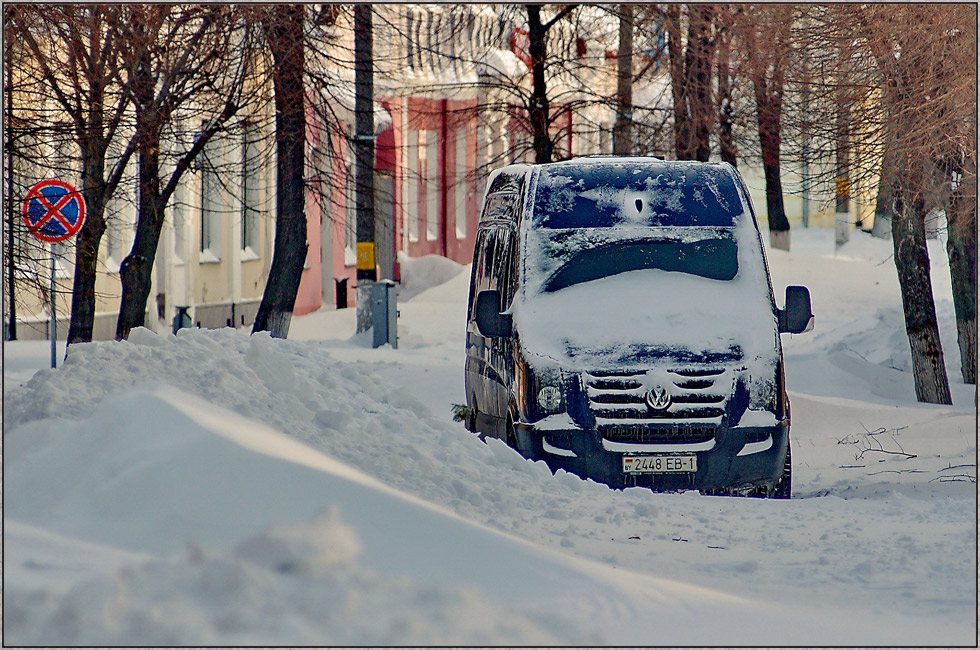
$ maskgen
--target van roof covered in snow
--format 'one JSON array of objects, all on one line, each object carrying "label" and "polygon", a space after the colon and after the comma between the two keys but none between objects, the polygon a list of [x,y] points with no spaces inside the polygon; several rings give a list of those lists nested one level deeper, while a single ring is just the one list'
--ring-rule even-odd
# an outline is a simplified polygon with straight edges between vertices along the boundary
[{"label": "van roof covered in snow", "polygon": [[735,220],[745,209],[730,168],[726,164],[670,161],[647,158],[587,158],[539,166],[534,200],[533,223],[536,227],[557,229],[574,228],[603,228],[625,225],[730,227],[735,225]]}]

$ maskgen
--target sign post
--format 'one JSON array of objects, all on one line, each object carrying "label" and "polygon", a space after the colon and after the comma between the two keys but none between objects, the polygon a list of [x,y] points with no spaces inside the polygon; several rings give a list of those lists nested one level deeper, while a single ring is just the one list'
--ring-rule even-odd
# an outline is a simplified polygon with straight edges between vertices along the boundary
[{"label": "sign post", "polygon": [[74,187],[62,181],[50,179],[38,183],[31,187],[23,203],[23,218],[31,234],[42,242],[49,243],[51,256],[49,301],[50,305],[51,367],[56,368],[57,316],[56,311],[56,254],[54,244],[67,240],[76,235],[84,223],[86,208],[84,198]]},{"label": "sign post", "polygon": [[56,259],[55,246],[53,242],[50,246],[50,287],[49,291],[50,301],[50,323],[51,345],[51,368],[57,368],[57,353],[56,349],[57,331],[56,302],[56,282],[55,284]]}]

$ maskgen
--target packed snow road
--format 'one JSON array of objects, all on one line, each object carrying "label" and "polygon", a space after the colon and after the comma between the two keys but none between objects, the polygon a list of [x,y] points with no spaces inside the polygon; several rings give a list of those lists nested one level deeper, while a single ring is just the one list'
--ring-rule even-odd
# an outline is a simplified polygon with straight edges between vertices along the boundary
[{"label": "packed snow road", "polygon": [[[5,345],[4,480],[4,644],[245,645],[267,644],[972,645],[976,640],[976,413],[973,388],[960,383],[948,284],[941,248],[933,249],[934,276],[955,403],[951,408],[915,404],[895,273],[885,244],[859,235],[834,258],[831,233],[796,233],[794,254],[770,253],[774,285],[809,284],[818,326],[812,334],[784,339],[793,411],[794,499],[785,501],[618,491],[526,461],[497,440],[482,443],[451,418],[451,404],[462,402],[462,332],[467,279],[465,271],[399,305],[399,349],[370,350],[353,334],[353,309],[297,318],[286,342],[230,330],[184,331],[177,337],[135,330],[129,342],[76,346],[62,368],[32,373],[47,360],[44,344]],[[415,291],[448,278],[445,261],[417,260],[404,266]]]}]

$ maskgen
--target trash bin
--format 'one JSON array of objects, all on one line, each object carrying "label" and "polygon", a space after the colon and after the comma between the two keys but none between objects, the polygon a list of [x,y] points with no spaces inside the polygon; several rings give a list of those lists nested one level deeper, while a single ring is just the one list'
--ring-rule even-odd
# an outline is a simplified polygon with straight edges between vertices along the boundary
[{"label": "trash bin", "polygon": [[348,307],[348,284],[349,278],[345,277],[335,277],[335,300],[337,309],[343,309]]},{"label": "trash bin", "polygon": [[392,348],[397,348],[397,286],[394,281],[385,279],[372,284],[373,330],[373,347],[377,348],[387,343],[391,344]]}]

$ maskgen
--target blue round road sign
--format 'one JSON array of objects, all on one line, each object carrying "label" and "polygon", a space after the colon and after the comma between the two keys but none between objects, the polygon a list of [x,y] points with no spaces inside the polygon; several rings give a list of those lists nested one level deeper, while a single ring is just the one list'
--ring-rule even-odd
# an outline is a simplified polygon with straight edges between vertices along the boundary
[{"label": "blue round road sign", "polygon": [[84,198],[75,188],[64,182],[52,179],[39,182],[30,189],[23,203],[23,218],[31,234],[42,241],[52,243],[61,242],[77,234],[84,222],[86,208]]}]

